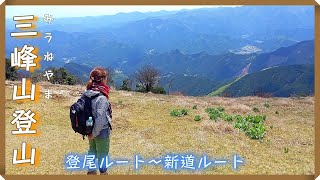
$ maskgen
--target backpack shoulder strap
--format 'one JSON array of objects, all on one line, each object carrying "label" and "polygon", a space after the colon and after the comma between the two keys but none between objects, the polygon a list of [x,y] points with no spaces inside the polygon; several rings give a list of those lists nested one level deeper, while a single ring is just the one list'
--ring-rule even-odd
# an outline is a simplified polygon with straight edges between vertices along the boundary
[{"label": "backpack shoulder strap", "polygon": [[84,96],[84,102],[85,110],[84,108],[85,114],[86,114],[92,117],[93,117],[92,110],[92,104],[91,100],[92,102],[92,97],[90,97]]},{"label": "backpack shoulder strap", "polygon": [[99,93],[95,95],[90,97],[84,96],[84,101],[86,109],[85,108],[86,114],[91,114],[89,115],[93,117],[92,108],[92,100],[101,95],[101,93]]},{"label": "backpack shoulder strap", "polygon": [[90,97],[91,100],[96,98],[97,97],[102,96],[100,95],[104,95],[101,93],[99,93],[95,95]]}]

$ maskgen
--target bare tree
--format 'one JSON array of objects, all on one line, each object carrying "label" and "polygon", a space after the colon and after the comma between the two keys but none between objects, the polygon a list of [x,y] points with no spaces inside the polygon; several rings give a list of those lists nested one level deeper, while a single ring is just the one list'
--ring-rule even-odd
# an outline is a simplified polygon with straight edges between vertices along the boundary
[{"label": "bare tree", "polygon": [[135,76],[136,80],[141,84],[139,85],[143,87],[146,92],[150,92],[157,84],[159,80],[160,72],[159,70],[154,67],[150,65],[146,65],[137,71],[137,72]]},{"label": "bare tree", "polygon": [[107,84],[113,86],[114,86],[114,80],[113,79],[115,74],[115,70],[114,69],[110,67],[107,67],[105,68],[107,72]]}]

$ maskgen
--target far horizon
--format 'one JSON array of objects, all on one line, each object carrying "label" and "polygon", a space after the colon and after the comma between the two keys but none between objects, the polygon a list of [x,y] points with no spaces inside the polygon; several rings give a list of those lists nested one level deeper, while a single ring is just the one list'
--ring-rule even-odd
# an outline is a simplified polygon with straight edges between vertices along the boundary
[{"label": "far horizon", "polygon": [[[8,18],[19,15],[33,14],[36,15],[50,14],[57,18],[62,18],[85,17],[89,17],[109,15],[115,15],[121,13],[126,13],[139,12],[143,13],[165,11],[173,11],[186,10],[206,8],[234,7],[238,7],[240,6],[225,5],[227,6],[221,5],[218,6],[214,5],[209,6],[193,5],[141,5],[137,6],[133,5],[107,5],[103,6],[72,6],[72,10],[69,6],[6,6],[6,18]],[[16,13],[19,12],[19,14]]]},{"label": "far horizon", "polygon": [[[73,11],[79,10],[78,14],[93,15],[93,9],[95,10],[94,15],[98,15],[98,9],[88,5],[87,10],[80,10],[72,6],[68,6],[69,10],[63,7],[50,9],[42,12],[32,5],[24,10],[34,9],[27,13],[11,9],[8,13],[13,12],[20,13],[15,15],[35,15],[43,19],[45,14],[53,15],[55,20],[49,24],[44,19],[36,23],[37,31],[44,33],[51,32],[53,37],[51,43],[45,38],[22,41],[13,37],[9,38],[11,32],[18,32],[16,27],[19,23],[13,22],[13,18],[6,20],[6,55],[9,60],[16,47],[23,47],[27,44],[41,48],[41,56],[46,57],[46,53],[51,53],[55,60],[41,61],[41,71],[52,68],[63,68],[81,82],[86,82],[93,67],[100,66],[111,68],[118,72],[113,82],[116,88],[121,88],[123,81],[134,77],[134,73],[145,65],[153,65],[162,75],[159,84],[167,92],[177,91],[189,96],[219,95],[238,96],[254,95],[263,88],[264,92],[272,93],[275,97],[289,97],[293,94],[302,93],[306,95],[312,94],[314,89],[312,85],[314,64],[314,41],[306,41],[314,38],[314,6],[250,6],[210,8],[203,6],[188,6],[189,10],[175,10],[174,8],[185,9],[185,6],[102,6],[104,16],[58,18],[66,15],[77,16]],[[272,77],[275,72],[279,74],[278,79],[266,79],[265,77]],[[140,13],[135,11],[158,11],[150,13]],[[63,14],[56,14],[59,10],[63,10]],[[105,14],[122,13],[118,15],[107,15]],[[288,82],[293,82],[289,85],[282,85]],[[129,89],[136,89],[135,84]],[[261,82],[265,82],[262,87]],[[273,86],[269,85],[274,82]]]}]

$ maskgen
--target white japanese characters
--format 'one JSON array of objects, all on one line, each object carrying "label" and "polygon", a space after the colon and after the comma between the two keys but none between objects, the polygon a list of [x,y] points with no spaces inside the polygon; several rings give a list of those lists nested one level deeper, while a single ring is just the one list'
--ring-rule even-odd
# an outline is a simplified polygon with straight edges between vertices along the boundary
[{"label": "white japanese characters", "polygon": [[49,24],[54,20],[53,15],[47,14],[46,15],[45,13],[44,18],[43,20],[47,23]]},{"label": "white japanese characters", "polygon": [[36,84],[35,86],[35,84],[31,84],[30,92],[31,93],[27,95],[26,88],[26,78],[22,78],[21,93],[21,95],[18,95],[18,86],[16,85],[14,85],[13,90],[13,95],[12,99],[14,100],[18,100],[29,99],[32,101],[36,100],[35,99]]},{"label": "white japanese characters", "polygon": [[[22,29],[27,28],[32,28],[32,23],[28,22],[27,24],[26,21],[35,21],[35,16],[31,15],[27,15],[25,16],[15,16],[14,15],[13,20],[19,23],[17,25],[16,23],[16,28]],[[26,31],[22,32],[14,32],[10,33],[11,37],[33,37],[38,36],[38,32],[36,31]]]},{"label": "white japanese characters", "polygon": [[13,150],[13,162],[12,160],[13,165],[20,164],[31,163],[29,164],[34,165],[35,163],[36,153],[36,149],[32,148],[31,151],[31,153],[29,159],[25,159],[27,158],[26,155],[26,151],[27,151],[26,147],[26,143],[24,142],[22,142],[21,159],[18,159],[17,161],[18,155],[18,150]]},{"label": "white japanese characters", "polygon": [[12,53],[11,54],[11,67],[15,67],[15,66],[19,67],[24,68],[27,70],[25,71],[30,71],[30,67],[36,67],[37,65],[34,61],[38,56],[32,53],[35,49],[34,47],[26,45],[25,44],[20,52],[19,53],[18,48],[14,48],[14,52]]},{"label": "white japanese characters", "polygon": [[18,131],[12,131],[12,134],[16,135],[17,134],[35,134],[36,132],[36,130],[30,130],[33,122],[34,124],[37,122],[33,117],[36,115],[30,110],[29,109],[26,113],[25,110],[16,110],[13,114],[14,118],[15,117],[11,122],[11,124],[16,124]]},{"label": "white japanese characters", "polygon": [[[39,68],[40,63],[39,62],[40,58],[37,51],[37,47],[29,44],[24,44],[23,47],[14,47],[13,52],[11,52],[11,67],[14,67],[22,69],[28,72],[32,72]],[[18,109],[13,112],[12,116],[15,118],[11,121],[11,125],[15,125],[15,129],[11,131],[13,135],[37,135],[38,132],[35,127],[39,121],[35,118],[36,114],[30,109],[26,111],[21,109]],[[35,30],[36,25],[34,24],[38,21],[38,17],[33,15],[25,15],[23,16],[14,16],[13,19],[16,23],[15,27],[17,31],[15,32],[11,32],[9,36],[16,38],[37,38],[43,36]],[[36,85],[31,82],[32,80],[23,76],[21,85],[14,85],[13,88],[12,100],[16,101],[19,100],[28,100],[35,101],[38,96],[36,96]],[[39,158],[35,148],[27,149],[27,143],[22,141],[22,146],[21,151],[17,149],[13,150],[13,156],[12,163],[13,165],[20,164],[26,164],[33,165],[37,164],[36,159],[40,159]],[[54,19],[49,15],[45,15],[44,20],[45,22],[49,23]],[[48,43],[52,39],[51,33],[47,33],[45,38],[49,38]],[[48,71],[46,75],[48,79],[52,76],[52,72]],[[53,55],[48,56],[47,59],[52,61]],[[29,157],[25,157],[28,155]]]}]

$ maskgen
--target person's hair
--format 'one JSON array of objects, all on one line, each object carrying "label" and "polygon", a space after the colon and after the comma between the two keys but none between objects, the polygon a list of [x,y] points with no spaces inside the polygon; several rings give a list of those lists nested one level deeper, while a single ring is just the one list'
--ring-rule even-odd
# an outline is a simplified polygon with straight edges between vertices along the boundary
[{"label": "person's hair", "polygon": [[107,74],[107,70],[102,67],[96,67],[90,72],[89,81],[88,81],[86,86],[87,90],[88,90],[92,88],[93,83],[97,83],[106,82]]}]

